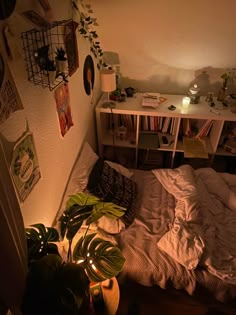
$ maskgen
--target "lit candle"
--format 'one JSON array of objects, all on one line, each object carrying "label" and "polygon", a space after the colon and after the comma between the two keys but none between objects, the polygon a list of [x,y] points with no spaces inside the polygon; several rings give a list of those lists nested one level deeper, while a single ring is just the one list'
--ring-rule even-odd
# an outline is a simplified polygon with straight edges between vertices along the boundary
[{"label": "lit candle", "polygon": [[190,97],[183,97],[182,103],[182,107],[185,109],[189,108],[190,101]]}]

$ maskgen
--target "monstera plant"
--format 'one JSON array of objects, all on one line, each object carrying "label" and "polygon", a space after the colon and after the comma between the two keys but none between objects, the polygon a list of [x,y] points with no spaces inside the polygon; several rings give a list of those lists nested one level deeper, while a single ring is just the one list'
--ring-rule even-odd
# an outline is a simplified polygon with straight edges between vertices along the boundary
[{"label": "monstera plant", "polygon": [[[102,202],[98,198],[82,193],[78,193],[70,197],[66,205],[66,209],[61,216],[59,220],[59,233],[56,228],[46,227],[42,224],[35,224],[25,229],[28,248],[29,271],[26,283],[26,288],[22,306],[22,311],[24,315],[39,314],[88,314],[90,299],[90,295],[89,286],[90,282],[100,282],[115,276],[121,271],[125,261],[119,248],[112,243],[101,238],[97,237],[96,233],[88,233],[89,229],[89,225],[105,215],[112,218],[117,218],[122,216],[126,209],[109,202]],[[68,241],[66,262],[61,258],[59,247],[60,237]],[[88,227],[81,237],[74,246],[72,246],[74,237],[85,223]]]}]

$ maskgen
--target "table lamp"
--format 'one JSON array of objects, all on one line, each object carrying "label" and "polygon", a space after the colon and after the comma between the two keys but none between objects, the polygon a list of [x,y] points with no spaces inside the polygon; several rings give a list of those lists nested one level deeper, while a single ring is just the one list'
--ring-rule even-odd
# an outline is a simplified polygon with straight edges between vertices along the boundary
[{"label": "table lamp", "polygon": [[109,100],[109,93],[115,90],[116,90],[116,78],[115,71],[110,69],[102,69],[100,73],[101,91],[107,93],[107,101],[102,104],[103,107],[106,108],[108,107],[113,108],[115,107],[115,103]]}]

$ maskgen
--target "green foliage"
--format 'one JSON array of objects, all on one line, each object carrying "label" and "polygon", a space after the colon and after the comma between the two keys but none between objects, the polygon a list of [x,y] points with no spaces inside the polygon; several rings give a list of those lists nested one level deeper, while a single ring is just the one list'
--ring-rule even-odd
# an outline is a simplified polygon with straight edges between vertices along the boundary
[{"label": "green foliage", "polygon": [[77,241],[72,254],[72,241],[84,222],[88,225],[96,221],[104,215],[114,218],[120,217],[124,214],[126,209],[111,203],[102,202],[98,198],[82,193],[78,193],[71,196],[66,204],[66,208],[59,220],[60,224],[60,233],[62,237],[67,239],[69,244],[67,258],[67,262],[62,261],[56,243],[59,242],[59,232],[54,228],[49,228],[40,223],[32,225],[25,230],[28,248],[29,270],[23,302],[22,309],[23,315],[41,315],[42,313],[47,315],[82,314],[82,310],[88,306],[89,300],[89,281],[99,282],[114,277],[122,270],[125,260],[119,248],[112,243],[96,236],[96,233],[86,235],[88,231]]},{"label": "green foliage", "polygon": [[72,260],[72,255],[71,248],[73,239],[75,235],[81,227],[85,220],[88,227],[91,223],[95,222],[103,216],[107,216],[111,218],[116,218],[120,217],[125,214],[126,209],[124,208],[109,202],[104,202],[100,201],[97,197],[89,195],[82,193],[78,193],[71,196],[67,202],[66,209],[62,215],[59,219],[60,225],[60,231],[62,238],[66,237],[69,242],[68,256],[68,260]]},{"label": "green foliage", "polygon": [[98,25],[96,17],[92,17],[93,11],[91,5],[87,4],[85,5],[83,0],[79,0],[77,5],[76,6],[75,1],[72,1],[72,8],[75,10],[79,17],[79,31],[82,36],[89,41],[90,45],[90,49],[95,58],[98,60],[97,65],[98,69],[106,68],[109,66],[104,62],[103,61],[103,51],[101,47],[100,42],[97,40],[98,36],[97,32],[94,28]]},{"label": "green foliage", "polygon": [[104,240],[100,238],[95,238],[96,233],[85,236],[85,238],[80,238],[75,247],[73,253],[73,259],[80,262],[84,267],[86,273],[90,281],[96,282],[100,282],[111,278],[116,275],[121,271],[124,264],[125,260],[121,253],[119,249],[110,242]]},{"label": "green foliage", "polygon": [[25,229],[28,251],[28,261],[31,263],[33,260],[38,259],[48,254],[49,253],[54,253],[58,254],[58,252],[57,245],[53,242],[58,242],[59,240],[59,235],[57,230],[51,227],[46,228],[43,224],[35,224],[30,227]]},{"label": "green foliage", "polygon": [[56,50],[55,55],[56,53],[56,59],[58,60],[65,61],[67,60],[66,56],[66,52],[64,48],[62,47],[58,47]]},{"label": "green foliage", "polygon": [[49,254],[36,261],[30,266],[27,279],[25,292],[22,305],[22,313],[25,315],[40,315],[42,314],[51,315],[78,314],[78,310],[82,314],[83,309],[86,308],[89,302],[89,282],[84,270],[81,266],[74,264],[64,264],[60,256],[52,254]]}]

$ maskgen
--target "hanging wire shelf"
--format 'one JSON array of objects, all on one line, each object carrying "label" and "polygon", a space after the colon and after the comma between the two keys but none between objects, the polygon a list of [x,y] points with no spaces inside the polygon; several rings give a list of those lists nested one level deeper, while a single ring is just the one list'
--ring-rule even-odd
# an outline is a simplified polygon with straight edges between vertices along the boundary
[{"label": "hanging wire shelf", "polygon": [[45,88],[47,88],[51,91],[57,87],[62,81],[67,82],[67,78],[69,74],[68,64],[63,72],[59,72],[56,66],[55,62],[56,52],[57,48],[62,47],[66,52],[64,40],[66,29],[66,24],[72,21],[70,20],[54,21],[49,27],[41,29],[32,29],[28,31],[21,33],[21,37],[23,45],[24,57],[26,65],[27,76],[29,81],[31,81],[36,85],[40,85]]}]

